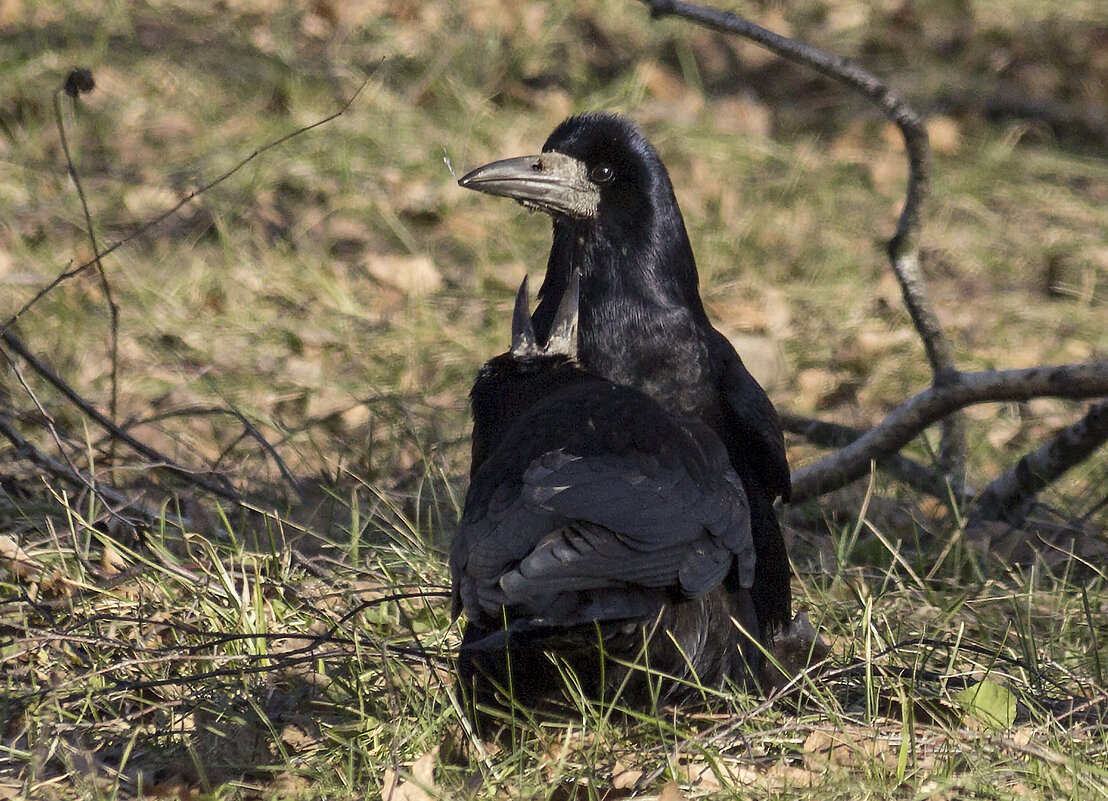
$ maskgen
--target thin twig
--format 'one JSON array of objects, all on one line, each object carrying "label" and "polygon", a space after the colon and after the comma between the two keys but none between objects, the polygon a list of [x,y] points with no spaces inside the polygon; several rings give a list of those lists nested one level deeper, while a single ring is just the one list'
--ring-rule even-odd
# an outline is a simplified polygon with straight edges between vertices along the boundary
[{"label": "thin twig", "polygon": [[[27,381],[15,360],[6,351],[0,350],[2,356],[15,376],[18,382],[35,407],[39,414],[45,422],[46,427],[55,443],[61,456],[65,460],[67,468],[75,475],[81,475],[72,460],[53,419]],[[81,486],[95,493],[96,489],[90,484],[86,484],[82,477]],[[10,420],[6,414],[6,418]]]},{"label": "thin twig", "polygon": [[[296,130],[255,150],[231,168],[214,179],[191,191],[174,206],[150,219],[123,238],[114,242],[100,252],[99,258],[103,258],[160,223],[174,214],[190,202],[226,180],[260,155],[302,134],[332,121],[345,113],[368,84],[371,78],[366,78],[339,110],[324,118]],[[24,304],[17,312],[4,323],[0,330],[9,328],[29,309],[43,297],[64,281],[86,270],[98,262],[95,258],[62,272]]]},{"label": "thin twig", "polygon": [[[210,416],[229,416],[234,418],[243,426],[243,433],[234,441],[235,445],[244,438],[253,439],[272,459],[284,479],[297,494],[302,502],[305,498],[302,488],[274,447],[246,417],[244,413],[233,406],[227,398],[228,407],[193,406],[181,408],[144,417],[132,419],[120,426],[124,431],[139,426],[175,418]],[[227,452],[233,446],[229,446],[216,462],[215,467]]]},{"label": "thin twig", "polygon": [[154,525],[164,520],[182,528],[190,525],[188,520],[165,514],[164,519],[161,510],[153,510],[140,503],[129,498],[121,491],[85,476],[71,464],[65,464],[45,454],[20,435],[9,415],[0,412],[0,434],[10,442],[15,449],[15,457],[26,459],[55,476],[75,487],[91,492],[98,496],[109,513],[129,524],[134,522],[121,517],[120,512],[126,510],[142,517],[147,524]]},{"label": "thin twig", "polygon": [[1022,401],[1045,396],[1079,400],[1108,396],[1108,361],[1079,364],[956,374],[949,381],[909,398],[860,438],[836,453],[793,473],[793,502],[800,502],[839,488],[865,475],[871,461],[896,452],[931,425],[953,412],[971,405],[988,402]]},{"label": "thin twig", "polygon": [[[148,510],[126,498],[122,493],[101,485],[92,475],[86,476],[72,461],[55,422],[28,383],[18,365],[6,351],[0,348],[0,354],[8,364],[17,380],[40,414],[65,463],[58,462],[40,451],[19,435],[13,425],[9,415],[0,412],[0,423],[4,424],[0,431],[16,448],[17,452],[81,490],[87,491],[97,498],[110,517],[129,528],[133,528],[134,522],[120,514],[120,510],[127,508],[137,511],[148,524],[160,519],[159,513]],[[113,502],[120,508],[113,508]]]},{"label": "thin twig", "polygon": [[[61,119],[60,92],[75,98],[80,92],[92,89],[91,74],[84,70],[73,70],[54,97],[60,131],[69,169],[81,199],[94,252],[93,259],[61,274],[43,288],[0,328],[0,339],[67,398],[112,436],[112,444],[120,440],[140,454],[194,484],[227,500],[242,504],[242,498],[225,484],[221,484],[175,463],[155,449],[136,439],[115,422],[117,407],[117,363],[115,347],[118,313],[102,265],[102,258],[172,215],[190,201],[227,179],[255,158],[299,135],[331,121],[345,113],[369,82],[368,77],[338,111],[322,119],[298,129],[256,150],[228,171],[192,192],[172,208],[153,218],[124,238],[101,251],[95,239],[90,212],[70,155]],[[12,331],[11,327],[21,315],[63,281],[91,267],[96,266],[99,271],[113,316],[113,374],[110,412],[107,417],[74,390],[51,368],[32,353]],[[260,434],[240,414],[240,418],[250,435],[260,439]],[[291,476],[281,461],[277,459],[278,466],[287,481]],[[263,445],[272,456],[276,456],[275,450],[262,438]],[[71,465],[70,474],[80,476],[80,472]],[[290,481],[296,491],[300,491],[295,482]]]},{"label": "thin twig", "polygon": [[239,494],[225,485],[207,478],[195,471],[179,465],[152,447],[140,441],[111,421],[90,402],[74,390],[48,365],[36,357],[9,328],[1,328],[0,339],[34,369],[36,373],[45,379],[97,424],[141,455],[190,482],[220,497],[237,503],[241,501]]}]

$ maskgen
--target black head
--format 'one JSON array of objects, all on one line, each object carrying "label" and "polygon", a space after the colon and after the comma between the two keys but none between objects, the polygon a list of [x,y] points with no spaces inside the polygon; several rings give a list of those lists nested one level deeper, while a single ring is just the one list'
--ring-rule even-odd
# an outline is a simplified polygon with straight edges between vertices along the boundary
[{"label": "black head", "polygon": [[626,118],[606,113],[593,113],[570,117],[556,128],[543,145],[543,153],[568,156],[584,166],[582,170],[599,195],[595,220],[605,222],[607,226],[629,229],[649,227],[656,211],[667,212],[670,202],[676,210],[672,186],[666,169],[653,146],[649,143],[638,126]]},{"label": "black head", "polygon": [[668,175],[657,153],[636,125],[628,119],[610,113],[592,113],[570,117],[557,127],[544,144],[541,154],[497,161],[472,171],[458,181],[461,186],[490,194],[514,198],[526,206],[547,212],[558,221],[588,224],[604,220],[613,224],[618,216],[625,227],[648,225],[650,221],[642,218],[660,205],[676,204]]},{"label": "black head", "polygon": [[610,299],[619,304],[639,304],[635,314],[648,315],[660,307],[683,307],[695,315],[703,316],[694,257],[668,173],[652,145],[633,122],[612,113],[590,113],[567,118],[550,134],[540,154],[498,161],[470,172],[459,181],[462,187],[515,199],[526,206],[549,213],[554,222],[554,240],[534,322],[540,338],[544,337],[573,270],[581,271],[586,308],[582,310],[584,337],[592,336],[596,310]]}]

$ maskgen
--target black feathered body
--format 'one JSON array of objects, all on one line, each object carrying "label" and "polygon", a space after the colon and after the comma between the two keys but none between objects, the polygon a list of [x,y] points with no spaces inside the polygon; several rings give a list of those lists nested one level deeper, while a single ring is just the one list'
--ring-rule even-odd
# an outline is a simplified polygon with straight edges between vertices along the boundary
[{"label": "black feathered body", "polygon": [[570,272],[580,270],[579,361],[588,369],[616,383],[638,388],[675,414],[694,416],[718,434],[749,498],[757,563],[753,594],[763,640],[791,620],[791,571],[774,504],[777,497],[789,499],[790,479],[780,422],[769,398],[747,370],[728,340],[711,326],[700,298],[695,260],[669,177],[656,152],[632,123],[616,116],[599,114],[570,118],[555,130],[544,147],[582,160],[587,165],[609,165],[616,178],[602,188],[596,218],[578,219],[555,215],[552,249],[533,322],[538,338],[545,338]]},{"label": "black feathered body", "polygon": [[561,697],[564,684],[550,656],[569,665],[586,696],[609,699],[622,686],[621,702],[639,707],[652,700],[682,704],[698,694],[680,681],[665,681],[656,695],[640,670],[629,676],[619,660],[635,662],[665,674],[715,687],[748,681],[752,646],[737,627],[753,632],[757,624],[749,591],[754,577],[754,555],[745,493],[719,438],[698,420],[674,416],[641,392],[586,373],[560,357],[520,359],[505,354],[481,369],[473,390],[474,456],[470,488],[450,556],[456,614],[464,609],[467,621],[458,667],[463,685],[475,687],[478,702],[492,703],[496,686],[511,687],[514,699],[531,707]]}]

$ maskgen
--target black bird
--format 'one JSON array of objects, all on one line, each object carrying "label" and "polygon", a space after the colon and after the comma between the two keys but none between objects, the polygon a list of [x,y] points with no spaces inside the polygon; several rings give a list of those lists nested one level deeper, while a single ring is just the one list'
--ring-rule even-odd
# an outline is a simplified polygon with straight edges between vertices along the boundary
[{"label": "black bird", "polygon": [[[700,421],[673,416],[645,394],[594,375],[576,364],[578,280],[574,275],[550,324],[546,345],[538,347],[529,314],[526,278],[517,296],[511,350],[481,367],[471,393],[473,426],[471,482],[450,554],[454,616],[465,610],[467,620],[458,662],[461,684],[479,705],[504,707],[495,691],[506,689],[519,704],[540,710],[566,701],[559,664],[571,668],[576,688],[587,697],[647,709],[654,703],[685,705],[711,703],[699,687],[719,688],[750,682],[757,622],[749,589],[753,581],[754,557],[746,497],[719,438]],[[630,661],[672,678],[657,680],[619,663]]]},{"label": "black bird", "polygon": [[697,418],[718,433],[749,498],[756,561],[753,597],[763,643],[791,622],[791,569],[774,505],[776,498],[789,499],[791,484],[781,426],[773,405],[726,338],[711,326],[700,297],[694,256],[668,173],[655,150],[633,122],[612,114],[587,114],[568,118],[548,137],[540,155],[497,161],[470,172],[458,182],[464,187],[517,200],[527,207],[547,212],[553,219],[553,242],[533,324],[540,342],[550,333],[557,305],[572,272],[580,272],[579,361],[585,368],[614,382],[642,390],[673,413]]}]

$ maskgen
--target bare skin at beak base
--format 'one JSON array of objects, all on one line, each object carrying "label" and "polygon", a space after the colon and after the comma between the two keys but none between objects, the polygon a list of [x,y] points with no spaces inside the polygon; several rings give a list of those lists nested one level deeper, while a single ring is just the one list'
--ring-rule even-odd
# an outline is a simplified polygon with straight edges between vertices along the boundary
[{"label": "bare skin at beak base", "polygon": [[513,199],[530,208],[580,219],[592,218],[597,215],[600,197],[599,187],[589,179],[586,165],[577,159],[555,152],[496,161],[473,170],[461,178],[458,183],[464,188]]}]

